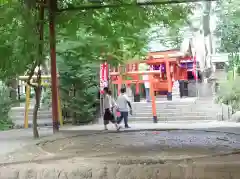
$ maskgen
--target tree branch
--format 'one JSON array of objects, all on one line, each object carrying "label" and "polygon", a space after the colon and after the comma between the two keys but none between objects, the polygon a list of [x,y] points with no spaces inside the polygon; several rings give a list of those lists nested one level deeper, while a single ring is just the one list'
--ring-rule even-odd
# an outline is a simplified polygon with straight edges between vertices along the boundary
[{"label": "tree branch", "polygon": [[30,82],[32,78],[33,74],[34,76],[35,68],[36,68],[38,64],[37,65],[37,60],[35,60],[33,64],[31,69],[30,70],[28,74],[27,84],[32,87],[35,88],[38,86],[31,84],[31,82]]},{"label": "tree branch", "polygon": [[213,1],[217,1],[215,0],[164,0],[166,1],[158,2],[150,2],[134,3],[130,3],[114,4],[100,5],[102,4],[92,5],[84,5],[76,7],[70,7],[62,9],[58,9],[58,12],[69,11],[87,10],[92,9],[97,9],[112,8],[129,7],[145,6],[160,5],[173,4],[188,3],[193,2],[191,3],[198,2],[207,1],[205,2]]}]

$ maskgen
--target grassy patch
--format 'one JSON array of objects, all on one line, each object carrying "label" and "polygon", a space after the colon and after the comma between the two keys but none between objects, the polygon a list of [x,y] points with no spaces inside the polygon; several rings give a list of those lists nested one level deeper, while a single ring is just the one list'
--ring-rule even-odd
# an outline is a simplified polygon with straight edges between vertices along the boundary
[{"label": "grassy patch", "polygon": [[3,131],[11,129],[11,125],[6,125],[8,124],[3,125],[5,124],[0,124],[0,131]]},{"label": "grassy patch", "polygon": [[8,130],[12,128],[12,122],[7,120],[0,120],[0,131]]}]

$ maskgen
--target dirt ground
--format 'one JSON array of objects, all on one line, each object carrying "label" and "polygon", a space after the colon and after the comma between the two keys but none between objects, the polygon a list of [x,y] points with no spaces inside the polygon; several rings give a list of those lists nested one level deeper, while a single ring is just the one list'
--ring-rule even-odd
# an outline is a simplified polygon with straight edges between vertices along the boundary
[{"label": "dirt ground", "polygon": [[152,131],[122,132],[118,133],[114,132],[107,133],[101,132],[83,135],[77,134],[63,134],[56,139],[51,139],[42,141],[35,145],[30,145],[22,148],[22,149],[7,155],[0,169],[0,179],[10,179],[10,176],[6,177],[6,173],[12,173],[11,179],[43,179],[47,178],[73,179],[77,178],[90,179],[90,178],[99,179],[170,179],[240,179],[239,165],[240,153],[240,135],[217,132],[192,131],[188,130],[173,130],[171,131]]},{"label": "dirt ground", "polygon": [[119,158],[128,156],[135,157],[150,157],[163,159],[174,158],[181,158],[212,155],[224,152],[229,152],[240,149],[240,137],[233,135],[218,133],[209,133],[198,131],[190,131],[179,130],[175,131],[146,131],[136,132],[100,134],[96,134],[79,137],[71,137],[60,140],[56,140],[38,145],[45,151],[59,157],[64,156],[81,157],[96,157]]}]

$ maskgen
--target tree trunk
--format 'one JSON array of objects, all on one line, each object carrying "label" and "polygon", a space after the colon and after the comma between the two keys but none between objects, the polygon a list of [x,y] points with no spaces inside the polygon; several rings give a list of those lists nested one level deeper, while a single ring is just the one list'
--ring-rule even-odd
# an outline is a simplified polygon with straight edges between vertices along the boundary
[{"label": "tree trunk", "polygon": [[[72,125],[77,125],[77,113],[74,111],[72,111]],[[74,83],[73,88],[73,96],[71,97],[75,98],[76,96],[76,86]]]},{"label": "tree trunk", "polygon": [[[33,114],[33,132],[34,138],[39,138],[38,130],[37,126],[38,127],[37,121],[38,113],[40,105],[41,94],[42,90],[41,83],[41,70],[39,67],[37,75],[37,85],[34,89],[35,93],[35,104]],[[39,66],[40,68],[40,65]]]},{"label": "tree trunk", "polygon": [[[211,64],[210,62],[207,62],[207,60],[210,60],[212,53],[212,44],[210,24],[210,17],[211,7],[211,3],[210,1],[208,2],[204,2],[204,7],[203,24],[204,39],[205,47],[205,60],[204,69],[209,68],[208,64],[210,63]],[[207,77],[207,79],[209,74],[208,72],[204,70],[204,77]]]},{"label": "tree trunk", "polygon": [[[38,67],[37,78],[36,80],[37,84],[34,88],[35,94],[35,104],[33,114],[33,132],[34,138],[39,138],[38,127],[37,121],[38,113],[40,105],[42,88],[41,85],[41,73],[42,75],[41,67],[40,69],[43,59],[43,50],[44,44],[43,37],[44,29],[43,31],[44,25],[44,8],[42,3],[46,3],[45,2],[44,0],[41,0],[40,3],[37,8],[38,8],[39,14],[39,20],[37,23],[37,32],[39,33],[38,56],[36,63]],[[35,71],[35,68],[34,69]]]},{"label": "tree trunk", "polygon": [[204,37],[208,36],[211,32],[210,29],[210,15],[211,7],[211,3],[209,0],[208,2],[204,2],[204,10],[203,21],[203,25]]},{"label": "tree trunk", "polygon": [[55,30],[56,22],[55,24],[56,18],[57,4],[57,0],[50,0],[49,2],[48,0],[49,14],[49,36],[50,42],[49,40],[50,47],[50,51],[51,51],[50,55],[51,63],[51,80],[52,98],[52,105],[53,123],[53,132],[55,133],[59,131],[59,126],[58,117],[59,119],[58,112],[58,91],[57,76],[56,57],[56,35]]},{"label": "tree trunk", "polygon": [[34,138],[39,138],[38,127],[37,129],[38,125],[37,122],[38,112],[40,104],[41,88],[42,87],[37,86],[39,87],[35,87],[34,89],[35,93],[35,101],[36,99],[33,113],[33,134]]}]

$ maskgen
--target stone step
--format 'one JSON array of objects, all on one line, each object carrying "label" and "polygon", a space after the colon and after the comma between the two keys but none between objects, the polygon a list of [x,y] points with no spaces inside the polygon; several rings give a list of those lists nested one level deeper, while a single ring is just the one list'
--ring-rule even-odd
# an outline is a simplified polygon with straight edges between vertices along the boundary
[{"label": "stone step", "polygon": [[[10,113],[13,114],[21,114],[22,115],[23,114],[24,116],[25,112],[25,109],[21,110],[11,110]],[[44,109],[39,109],[38,112],[41,113],[52,113],[52,110]],[[33,113],[33,109],[31,109],[27,111],[29,112],[27,113],[32,114]]]},{"label": "stone step", "polygon": [[[176,110],[174,109],[178,110],[193,109],[197,107],[193,106],[180,106],[182,107],[178,106],[157,106],[156,104],[156,109],[159,109],[166,110],[164,109],[169,110]],[[133,106],[132,108],[136,110],[142,111],[143,109],[143,111],[146,110],[151,110],[152,108],[152,106],[139,107]]]},{"label": "stone step", "polygon": [[[176,107],[178,108],[172,107],[168,107],[166,108],[157,106],[156,108],[157,112],[162,113],[186,113],[190,112],[207,113],[222,112],[221,108],[217,107],[213,107],[213,106],[205,108],[207,107],[204,107],[195,106],[187,107]],[[133,107],[133,111],[136,112],[144,113],[151,112],[152,110],[152,106],[148,106],[143,108],[136,108],[134,105]],[[10,116],[23,116],[25,115],[25,111],[23,110],[21,111],[12,111],[10,112]],[[48,110],[39,110],[38,114],[44,116],[51,116],[52,112]],[[29,112],[29,116],[32,116],[33,114],[33,110],[30,110]]]},{"label": "stone step", "polygon": [[[212,103],[208,102],[210,103],[205,102],[207,103],[203,102],[198,102],[180,103],[174,102],[176,103],[171,102],[169,103],[165,102],[165,103],[156,102],[156,105],[159,106],[184,106],[199,105],[204,105],[213,106],[211,105],[215,106],[219,106],[221,105],[211,102]],[[143,101],[143,102],[136,103],[132,103],[133,106],[151,106],[152,104],[151,102],[147,102]]]},{"label": "stone step", "polygon": [[[208,108],[202,107],[194,107],[196,106],[192,107],[178,108],[170,108],[156,107],[156,110],[159,112],[167,112],[172,113],[177,112],[181,113],[182,112],[205,112],[209,113],[210,111],[210,113],[215,112],[220,112],[221,110],[221,108],[215,107],[206,107]],[[139,108],[133,107],[133,111],[140,112],[147,112],[152,111],[152,107]]]},{"label": "stone step", "polygon": [[[22,123],[20,122],[24,123],[24,117],[20,118],[21,117],[17,118],[12,118],[13,123],[18,122],[19,122]],[[38,121],[49,121],[47,120],[51,121],[52,119],[52,117],[47,117],[49,118],[37,118]],[[32,121],[33,118],[32,117],[28,119],[30,123],[31,120]]]},{"label": "stone step", "polygon": [[[16,113],[18,113],[25,112],[25,108],[21,108],[23,109],[12,109],[9,111]],[[50,108],[51,109],[47,108],[39,108],[39,110],[37,111],[44,112],[50,112],[53,110]],[[28,108],[29,113],[34,111],[33,107],[32,109],[31,107],[29,110]]]},{"label": "stone step", "polygon": [[[172,107],[170,108],[165,108],[157,106],[156,110],[159,114],[163,113],[178,114],[186,114],[187,116],[187,113],[203,113],[207,114],[218,113],[222,112],[221,108],[215,107],[206,107],[208,108],[202,107],[196,107],[196,106],[177,108]],[[152,111],[152,107],[150,106],[148,106],[144,108],[136,108],[134,105],[133,107],[133,112],[137,114],[144,113],[151,113]],[[13,118],[15,117],[19,118],[24,117],[25,113],[25,111],[23,110],[21,111],[11,111],[9,115]],[[40,118],[49,117],[49,119],[52,115],[52,112],[48,110],[41,110],[37,113]],[[29,117],[32,117],[33,115],[33,110],[30,110],[29,113]]]},{"label": "stone step", "polygon": [[[196,106],[180,107],[163,107],[157,106],[156,108],[157,112],[162,113],[182,113],[195,112],[215,113],[223,111],[220,109],[222,108],[212,106],[207,108],[205,107]],[[151,112],[152,110],[152,106],[149,106],[138,108],[134,106],[133,107],[133,111],[136,112],[144,112],[142,113]],[[23,110],[21,111],[11,111],[10,114],[11,117],[18,116],[23,116],[25,115],[25,111]],[[38,114],[42,116],[51,116],[52,112],[48,110],[39,110]],[[30,110],[29,112],[29,116],[32,116],[33,114],[33,110]]]},{"label": "stone step", "polygon": [[[190,102],[186,102],[172,101],[156,101],[156,105],[161,105],[159,106],[163,105],[176,106],[192,105],[196,103],[194,101]],[[132,105],[137,106],[146,106],[151,105],[151,102],[142,101],[140,102],[133,102]]]},{"label": "stone step", "polygon": [[[168,106],[166,105],[171,106],[180,106],[193,105],[197,103],[193,102],[167,102],[169,101],[165,102],[166,101],[162,102],[156,102],[155,104],[160,106],[164,105],[162,106]],[[140,102],[132,103],[132,105],[139,106],[147,106],[153,104],[150,102],[142,101]]]},{"label": "stone step", "polygon": [[[11,107],[11,112],[25,112],[25,107],[13,107],[12,109]],[[43,111],[51,111],[51,108],[41,108],[38,110],[42,112]],[[33,112],[34,108],[32,107],[30,107],[29,110],[29,112]]]},{"label": "stone step", "polygon": [[[18,113],[10,113],[10,115],[9,115],[12,120],[24,120],[25,116],[25,115],[23,112],[22,114]],[[52,118],[52,113],[50,112],[38,112],[38,119]],[[33,113],[29,113],[28,117],[29,119],[29,120],[33,118]]]},{"label": "stone step", "polygon": [[[169,117],[163,117],[159,116],[158,119],[160,121],[186,121],[190,120],[188,121],[195,120],[217,120],[217,118],[216,117],[200,116],[185,116],[173,117],[175,116]],[[151,117],[138,117],[130,116],[129,119],[129,121],[151,121],[154,119]]]},{"label": "stone step", "polygon": [[[41,122],[52,121],[52,118],[38,118],[38,121]],[[20,123],[24,123],[24,118],[20,119],[21,118],[17,118],[13,120],[13,122]],[[29,118],[29,123],[31,123],[32,122],[32,118]]]},{"label": "stone step", "polygon": [[[187,120],[191,120],[193,118],[194,120],[197,119],[212,120],[214,119],[215,120],[221,119],[220,115],[212,116],[201,115],[195,116],[197,115],[187,116],[171,116],[157,115],[157,118],[160,119],[169,120],[167,119],[171,120],[174,119],[183,120],[181,119]],[[136,116],[132,115],[134,116],[129,116],[129,119],[131,119],[143,121],[147,121],[148,119],[152,119],[153,117],[152,115],[146,116]]]},{"label": "stone step", "polygon": [[[40,127],[47,126],[52,126],[52,119],[50,118],[46,118],[48,119],[42,119],[37,121],[39,127],[40,125]],[[14,122],[14,128],[24,128],[24,120],[17,120],[12,122]],[[29,119],[29,128],[33,127],[32,126],[32,121],[33,120]]]},{"label": "stone step", "polygon": [[[218,115],[221,113],[215,113],[211,114],[199,112],[199,113],[194,112],[190,113],[161,113],[157,112],[157,116],[164,117],[173,117],[184,116],[182,117],[186,116],[184,117],[193,116],[201,116],[205,117],[205,116],[209,117],[213,117]],[[138,117],[151,117],[152,115],[152,113],[143,113],[141,114],[137,113],[133,113],[133,115],[131,116]]]},{"label": "stone step", "polygon": [[[51,118],[52,116],[52,114],[48,112],[49,113],[44,113],[40,112],[42,113],[38,113],[38,119]],[[11,115],[10,117],[13,119],[24,119],[25,115],[15,114],[17,115]],[[28,116],[30,120],[30,117],[32,119],[33,118],[33,114],[29,114]]]},{"label": "stone step", "polygon": [[[197,105],[205,105],[212,106],[212,105],[216,106],[220,106],[221,105],[211,102],[190,102],[186,103],[174,102],[156,102],[156,105],[159,106],[182,106]],[[149,106],[153,104],[151,102],[147,102],[144,101],[140,102],[132,103],[133,106]]]},{"label": "stone step", "polygon": [[[186,106],[193,105],[196,103],[157,103],[156,101],[156,105],[159,106]],[[153,104],[150,102],[140,102],[138,103],[134,103],[131,105],[136,106],[150,106]]]},{"label": "stone step", "polygon": [[[175,116],[209,116],[204,112],[191,112],[175,113],[161,112],[157,112],[157,116],[162,116],[166,117],[170,116],[168,117]],[[152,113],[150,112],[142,112],[136,113],[138,112],[133,112],[133,115],[131,116],[136,116],[147,117],[151,117],[152,115]]]}]

